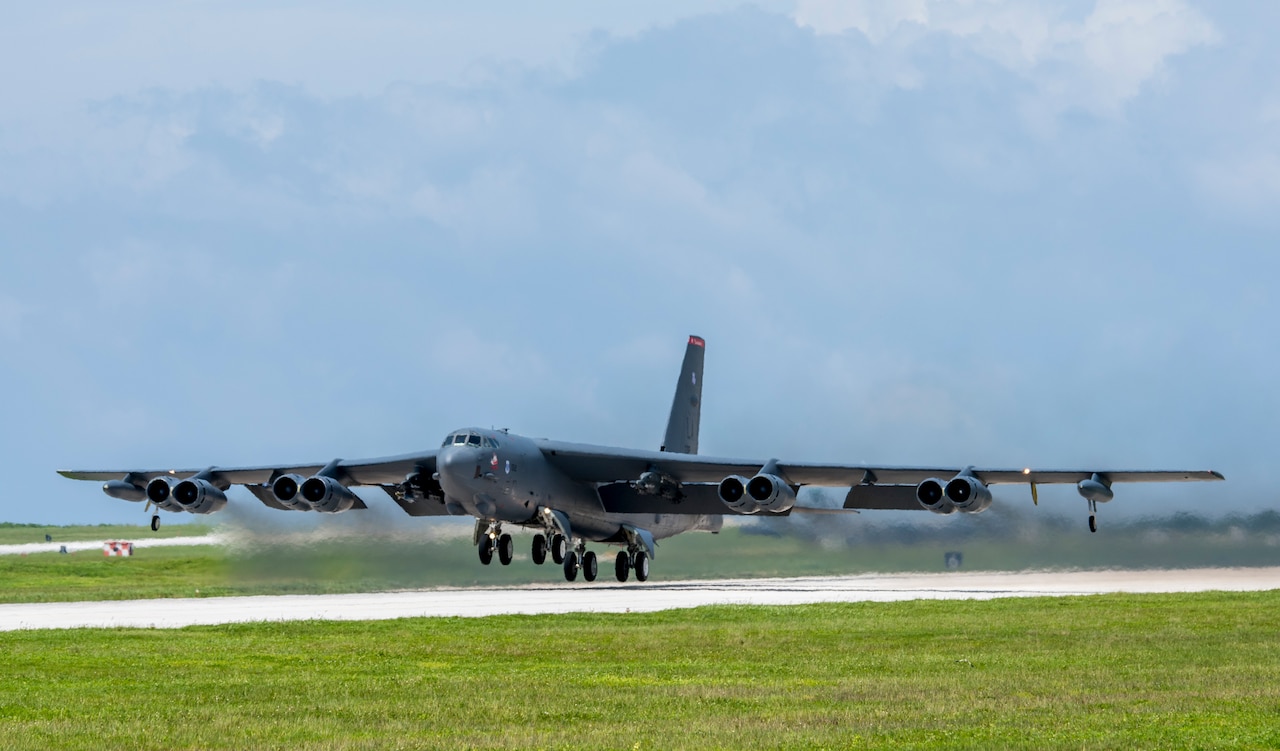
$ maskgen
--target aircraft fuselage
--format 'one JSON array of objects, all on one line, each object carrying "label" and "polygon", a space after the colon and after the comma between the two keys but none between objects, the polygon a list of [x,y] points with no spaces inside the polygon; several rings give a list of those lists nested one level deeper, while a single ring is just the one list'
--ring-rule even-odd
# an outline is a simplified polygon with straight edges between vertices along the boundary
[{"label": "aircraft fuselage", "polygon": [[[645,529],[657,540],[695,529],[719,529],[720,516],[660,514],[620,514],[605,511],[596,485],[572,480],[548,462],[534,440],[507,432],[469,428],[455,431],[437,453],[437,478],[445,494],[445,503],[450,513],[533,527],[546,527],[542,509],[549,508],[565,514],[571,521],[573,535],[597,542],[625,542],[624,524]],[[453,443],[456,436],[463,436],[472,442]]]}]

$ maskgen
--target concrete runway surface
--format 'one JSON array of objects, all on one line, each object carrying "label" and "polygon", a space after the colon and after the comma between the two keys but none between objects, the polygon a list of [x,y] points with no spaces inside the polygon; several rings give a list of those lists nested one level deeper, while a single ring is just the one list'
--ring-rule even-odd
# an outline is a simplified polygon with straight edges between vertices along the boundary
[{"label": "concrete runway surface", "polygon": [[1012,597],[1211,591],[1251,591],[1280,589],[1280,567],[1266,568],[998,573],[886,574],[849,576],[630,583],[605,582],[570,584],[566,582],[498,588],[446,589],[364,594],[261,596],[0,605],[0,630],[96,627],[147,627],[164,628],[243,622],[299,620],[375,620],[412,617],[476,617],[500,614],[542,614],[576,612],[642,612],[720,604],[784,605],[823,602],[892,601],[923,599],[988,599]]}]

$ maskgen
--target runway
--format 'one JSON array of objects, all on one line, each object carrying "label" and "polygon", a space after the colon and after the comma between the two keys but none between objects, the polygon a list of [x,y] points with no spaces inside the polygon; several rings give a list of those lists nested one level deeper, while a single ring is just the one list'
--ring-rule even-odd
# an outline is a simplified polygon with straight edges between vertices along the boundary
[{"label": "runway", "polygon": [[722,604],[785,605],[823,602],[882,602],[924,599],[988,599],[1012,597],[1211,591],[1254,591],[1280,589],[1280,568],[998,573],[905,574],[634,583],[554,584],[499,588],[445,589],[362,594],[266,596],[17,604],[0,605],[0,630],[102,627],[178,628],[187,626],[263,621],[314,620],[377,620],[412,617],[479,617],[503,614],[547,614],[577,612],[644,612]]}]

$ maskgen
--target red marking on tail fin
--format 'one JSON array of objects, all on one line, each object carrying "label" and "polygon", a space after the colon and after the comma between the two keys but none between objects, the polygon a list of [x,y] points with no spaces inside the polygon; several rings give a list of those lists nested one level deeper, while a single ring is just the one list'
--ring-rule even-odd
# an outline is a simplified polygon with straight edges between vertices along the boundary
[{"label": "red marking on tail fin", "polygon": [[705,347],[705,341],[700,337],[691,335],[689,338],[688,344],[706,348]]}]

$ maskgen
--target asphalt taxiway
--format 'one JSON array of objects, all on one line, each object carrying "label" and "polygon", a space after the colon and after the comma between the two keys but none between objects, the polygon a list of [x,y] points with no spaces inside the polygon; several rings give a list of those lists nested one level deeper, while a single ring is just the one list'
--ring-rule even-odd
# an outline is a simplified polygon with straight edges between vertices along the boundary
[{"label": "asphalt taxiway", "polygon": [[546,614],[576,612],[643,612],[721,604],[784,605],[824,602],[895,601],[922,599],[986,599],[1017,597],[1212,591],[1252,591],[1280,589],[1280,567],[1264,568],[999,573],[961,572],[938,574],[885,574],[848,576],[629,583],[605,582],[570,584],[565,582],[498,588],[444,589],[360,594],[260,596],[16,604],[0,605],[0,630],[99,627],[144,627],[165,628],[245,622],[304,620],[377,620],[412,617],[477,617],[504,614]]}]

